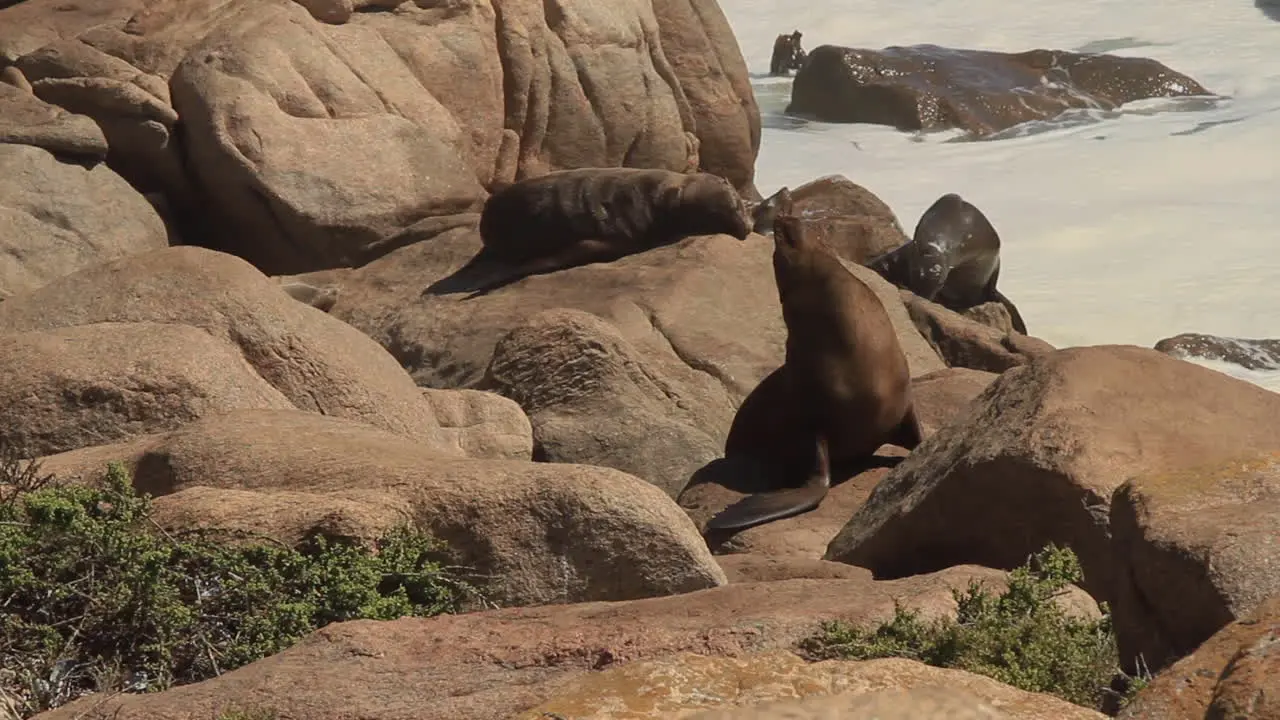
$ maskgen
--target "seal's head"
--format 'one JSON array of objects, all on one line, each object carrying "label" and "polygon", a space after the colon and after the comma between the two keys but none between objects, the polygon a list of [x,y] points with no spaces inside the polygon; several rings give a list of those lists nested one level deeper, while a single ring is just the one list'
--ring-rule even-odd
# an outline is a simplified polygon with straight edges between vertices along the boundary
[{"label": "seal's head", "polygon": [[728,180],[712,174],[700,173],[690,176],[678,194],[678,212],[683,219],[681,226],[687,234],[727,234],[744,241],[751,233],[750,213],[744,200]]}]

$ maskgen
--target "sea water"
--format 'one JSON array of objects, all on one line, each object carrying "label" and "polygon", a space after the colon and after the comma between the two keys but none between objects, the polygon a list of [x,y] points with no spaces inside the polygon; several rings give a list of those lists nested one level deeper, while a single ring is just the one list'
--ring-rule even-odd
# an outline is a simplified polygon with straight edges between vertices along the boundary
[{"label": "sea water", "polygon": [[[955,191],[983,210],[1002,236],[1000,290],[1017,304],[1032,333],[1059,347],[1117,343],[1151,346],[1159,339],[1185,332],[1252,338],[1280,338],[1280,0],[964,0],[720,0],[746,59],[764,124],[756,182],[765,197],[783,185],[795,186],[824,174],[839,173],[868,188],[890,205],[909,234],[923,211],[942,194]],[[785,116],[792,79],[767,76],[775,36],[800,29],[806,51],[823,44],[868,48],[921,44],[1014,52],[1042,48],[1149,57],[1192,77],[1224,100],[1211,102],[1176,99],[1136,102],[1112,113],[1092,112],[1016,128],[993,140],[955,142],[957,133],[908,133],[868,124],[826,124]],[[1259,372],[1224,363],[1201,363],[1280,392],[1280,371]]]}]

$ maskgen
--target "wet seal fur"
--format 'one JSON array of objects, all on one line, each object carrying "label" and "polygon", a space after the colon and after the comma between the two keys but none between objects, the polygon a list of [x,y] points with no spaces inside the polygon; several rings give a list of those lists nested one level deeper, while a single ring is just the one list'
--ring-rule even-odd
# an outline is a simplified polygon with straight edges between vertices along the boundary
[{"label": "wet seal fur", "polygon": [[789,34],[781,34],[776,37],[770,64],[770,76],[785,76],[792,70],[800,70],[804,63],[807,56],[801,45],[802,33],[796,30]]},{"label": "wet seal fur", "polygon": [[801,232],[800,220],[793,215],[790,194],[784,189],[779,197],[774,232],[774,273],[787,332],[785,362],[750,393],[735,417],[726,442],[725,455],[757,456],[788,476],[807,459],[810,470],[803,486],[750,495],[710,518],[703,533],[737,531],[818,508],[830,487],[832,466],[843,467],[870,459],[881,445],[890,443],[912,451],[924,438],[913,407],[912,388],[908,364],[887,311],[873,291],[844,267],[838,258]]},{"label": "wet seal fur", "polygon": [[899,287],[903,287],[923,298],[957,311],[988,302],[999,302],[1009,311],[1014,330],[1027,335],[1026,326],[1016,307],[996,288],[1000,267],[1000,238],[991,223],[979,209],[953,192],[938,198],[922,215],[909,242],[867,263],[869,267]]},{"label": "wet seal fur", "polygon": [[484,248],[461,273],[481,265],[498,266],[470,290],[479,295],[529,276],[599,262],[606,262],[698,235],[727,234],[744,241],[750,233],[745,201],[728,181],[714,174],[631,168],[586,168],[559,171],[520,181],[497,191],[486,201],[478,227]]}]

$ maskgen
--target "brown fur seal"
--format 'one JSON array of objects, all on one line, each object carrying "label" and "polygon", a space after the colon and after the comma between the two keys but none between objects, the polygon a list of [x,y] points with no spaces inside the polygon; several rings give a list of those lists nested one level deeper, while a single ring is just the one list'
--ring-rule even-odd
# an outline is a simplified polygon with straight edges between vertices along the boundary
[{"label": "brown fur seal", "polygon": [[799,70],[803,65],[806,58],[806,54],[801,45],[802,34],[797,30],[790,34],[781,34],[777,36],[773,50],[770,66],[770,74],[774,76],[786,75],[792,70]]},{"label": "brown fur seal", "polygon": [[979,209],[955,193],[948,193],[937,199],[922,215],[909,242],[867,264],[894,284],[907,289],[921,297],[957,311],[961,311],[986,302],[998,302],[1008,309],[1015,331],[1027,335],[1026,326],[1017,309],[996,287],[1000,266],[1000,238],[991,223]]},{"label": "brown fur seal", "polygon": [[516,267],[483,284],[476,292],[483,292],[530,275],[619,258],[696,235],[727,234],[744,241],[750,233],[744,200],[728,181],[716,175],[633,168],[588,168],[559,171],[520,181],[494,193],[485,204],[478,227],[484,246],[480,256]]},{"label": "brown fur seal", "polygon": [[328,313],[335,305],[339,296],[339,288],[333,287],[321,288],[297,281],[281,282],[281,288],[294,299],[317,308]]},{"label": "brown fur seal", "polygon": [[[816,509],[830,487],[829,466],[869,459],[882,444],[891,443],[912,450],[922,441],[922,431],[913,409],[909,368],[888,313],[874,292],[844,267],[836,257],[800,231],[800,220],[793,215],[790,194],[784,190],[778,199],[778,216],[775,223],[773,267],[787,333],[785,363],[761,383],[739,410],[726,442],[726,456],[774,453],[777,466],[793,472],[796,452],[816,453],[812,471],[803,487],[747,496],[709,520],[706,531],[739,530]],[[782,444],[760,441],[777,423],[784,423]],[[769,394],[783,401],[774,411],[760,398]]]}]

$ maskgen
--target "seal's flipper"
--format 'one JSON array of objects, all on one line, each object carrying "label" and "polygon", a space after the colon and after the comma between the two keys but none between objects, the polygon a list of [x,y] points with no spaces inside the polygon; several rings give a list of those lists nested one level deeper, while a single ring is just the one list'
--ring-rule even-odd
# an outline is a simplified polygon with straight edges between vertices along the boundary
[{"label": "seal's flipper", "polygon": [[468,297],[476,297],[534,275],[547,274],[560,270],[598,262],[616,259],[619,255],[617,249],[608,243],[595,239],[584,239],[553,254],[532,259],[514,267],[504,266],[477,286]]},{"label": "seal's flipper", "polygon": [[1020,334],[1027,335],[1027,329],[1025,324],[1017,309],[1011,301],[1000,292],[993,288],[991,293],[994,300],[1002,304],[1007,310],[1011,318],[1013,329]]},{"label": "seal's flipper", "polygon": [[727,507],[708,521],[703,534],[715,531],[740,531],[776,520],[796,516],[817,508],[828,493],[830,486],[830,460],[825,436],[819,436],[816,446],[815,468],[803,487],[750,495]]}]

